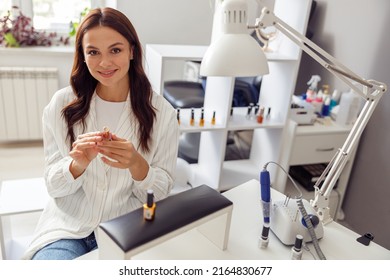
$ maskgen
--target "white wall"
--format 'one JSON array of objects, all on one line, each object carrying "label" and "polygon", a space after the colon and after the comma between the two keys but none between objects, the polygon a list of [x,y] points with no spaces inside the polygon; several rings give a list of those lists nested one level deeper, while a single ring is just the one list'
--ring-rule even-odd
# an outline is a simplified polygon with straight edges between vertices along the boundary
[{"label": "white wall", "polygon": [[[382,45],[388,43],[388,29],[387,24],[390,4],[388,0],[344,0],[340,1],[334,0],[317,0],[318,4],[313,18],[314,34],[312,40],[321,47],[331,54],[356,73],[361,76],[367,78],[373,78],[382,81],[389,78],[385,70],[389,69],[386,64],[386,52],[383,51]],[[297,88],[302,89],[298,92],[304,91],[307,87],[305,82],[309,80],[314,71],[321,72],[322,76],[324,82],[332,82],[338,88],[343,90],[348,89],[343,83],[333,79],[330,73],[324,70],[320,65],[313,61],[305,55],[304,68],[301,66],[300,78],[302,78],[301,85],[297,84]]]},{"label": "white wall", "polygon": [[214,1],[208,0],[166,0],[162,1],[150,0],[129,0],[125,1],[118,1],[117,8],[127,15],[136,29],[143,45],[151,43],[156,44],[209,44],[211,36],[212,19],[214,7]]},{"label": "white wall", "polygon": [[[312,40],[337,58],[342,63],[364,78],[373,79],[383,82],[390,86],[390,41],[388,29],[390,22],[390,1],[386,0],[327,0],[317,0],[318,6],[313,19],[312,26],[315,33]],[[358,149],[343,207],[346,216],[346,220],[354,230],[361,234],[371,232],[375,237],[374,241],[390,250],[390,204],[388,200],[390,196],[389,178],[390,170],[390,133],[388,127],[388,121],[390,117],[390,91],[388,91],[379,104],[363,134]],[[306,89],[306,83],[313,74],[320,74],[323,78],[322,82],[342,90],[348,89],[340,82],[335,80],[319,65],[304,55],[301,64],[296,93],[303,93]]]},{"label": "white wall", "polygon": [[[137,32],[144,49],[146,44],[173,44],[196,45],[209,45],[211,38],[212,24],[214,9],[214,0],[166,0],[162,1],[150,0],[128,0],[126,1],[117,1],[117,8],[121,11],[126,14],[134,26]],[[180,79],[183,75],[184,61],[169,61],[166,66],[166,80]],[[145,69],[149,66],[145,64]]]},{"label": "white wall", "polygon": [[69,85],[70,74],[73,62],[73,47],[63,47],[54,49],[43,47],[33,48],[0,48],[0,66],[6,66],[35,67],[57,67],[59,72],[59,88],[61,88]]}]

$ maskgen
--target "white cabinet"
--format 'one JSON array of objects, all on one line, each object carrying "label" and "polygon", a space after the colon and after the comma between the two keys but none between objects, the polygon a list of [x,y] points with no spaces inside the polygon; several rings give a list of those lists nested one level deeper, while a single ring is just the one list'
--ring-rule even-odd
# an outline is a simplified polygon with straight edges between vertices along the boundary
[{"label": "white cabinet", "polygon": [[[328,123],[327,125],[316,123],[313,125],[304,125],[298,126],[296,122],[289,120],[286,127],[286,134],[284,138],[283,151],[283,158],[280,163],[285,169],[287,173],[291,166],[323,163],[327,163],[331,161],[333,157],[343,145],[350,131],[351,126],[340,126],[333,122]],[[337,185],[330,197],[330,208],[332,217],[342,219],[343,215],[341,208],[348,182],[356,151],[356,148],[352,153],[341,174],[338,180]],[[282,186],[277,189],[284,193],[293,193],[292,184],[287,181],[287,175],[280,172],[276,181],[277,186]],[[301,188],[306,200],[314,199],[314,191],[307,191]]]},{"label": "white cabinet", "polygon": [[[288,118],[291,98],[294,91],[301,55],[301,51],[298,47],[282,34],[278,33],[277,39],[271,42],[270,46],[275,48],[275,52],[267,53],[270,73],[263,77],[261,87],[259,101],[260,106],[271,107],[271,118],[259,124],[254,120],[246,120],[245,115],[246,110],[235,110],[232,119],[230,115],[234,84],[234,78],[226,77],[208,77],[204,103],[204,110],[206,123],[205,127],[193,126],[188,126],[189,110],[182,110],[181,132],[201,132],[198,163],[192,165],[193,175],[191,183],[195,186],[202,184],[221,190],[225,190],[238,185],[251,179],[258,179],[259,173],[265,163],[269,161],[279,162],[282,156],[281,151],[286,123]],[[162,95],[164,82],[167,78],[166,63],[170,61],[201,60],[208,46],[153,45],[149,43],[146,47],[146,69],[154,90]],[[305,34],[312,0],[276,0],[274,7],[275,14],[299,32]],[[249,159],[243,160],[224,161],[227,136],[228,131],[250,129],[254,131]],[[270,165],[271,180],[275,179],[280,171]],[[216,124],[211,126],[210,122],[214,110],[216,114]]]}]

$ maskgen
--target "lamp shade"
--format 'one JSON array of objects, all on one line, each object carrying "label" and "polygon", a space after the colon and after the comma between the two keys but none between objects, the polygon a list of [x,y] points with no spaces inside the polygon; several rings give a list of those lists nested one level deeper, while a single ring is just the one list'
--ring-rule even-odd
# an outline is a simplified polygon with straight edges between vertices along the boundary
[{"label": "lamp shade", "polygon": [[215,22],[220,28],[221,33],[211,44],[203,57],[200,69],[200,75],[205,76],[218,76],[241,77],[256,76],[268,74],[269,71],[266,57],[262,49],[256,40],[248,34],[247,23],[247,4],[245,0],[225,0],[222,5],[222,9],[217,12],[221,13],[215,16],[220,20]]},{"label": "lamp shade", "polygon": [[205,76],[218,76],[241,77],[257,76],[261,75],[268,74],[269,70],[266,56],[257,41],[248,34],[223,34],[213,43],[210,46],[203,57],[200,69],[200,75]]}]

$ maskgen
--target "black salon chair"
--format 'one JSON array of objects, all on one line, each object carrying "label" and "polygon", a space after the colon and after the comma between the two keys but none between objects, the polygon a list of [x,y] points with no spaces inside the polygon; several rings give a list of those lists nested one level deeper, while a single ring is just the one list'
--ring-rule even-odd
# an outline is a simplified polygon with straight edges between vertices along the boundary
[{"label": "black salon chair", "polygon": [[168,81],[164,83],[164,88],[163,95],[174,108],[199,108],[203,107],[204,101],[204,89],[202,83],[189,81],[176,80],[172,81]]}]

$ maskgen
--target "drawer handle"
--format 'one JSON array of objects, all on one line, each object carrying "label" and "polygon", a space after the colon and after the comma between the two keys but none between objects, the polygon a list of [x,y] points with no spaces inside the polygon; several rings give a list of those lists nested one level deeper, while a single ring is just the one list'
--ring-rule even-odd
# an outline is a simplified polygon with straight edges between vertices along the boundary
[{"label": "drawer handle", "polygon": [[316,151],[321,152],[326,152],[333,151],[336,149],[333,147],[331,148],[317,148]]}]

